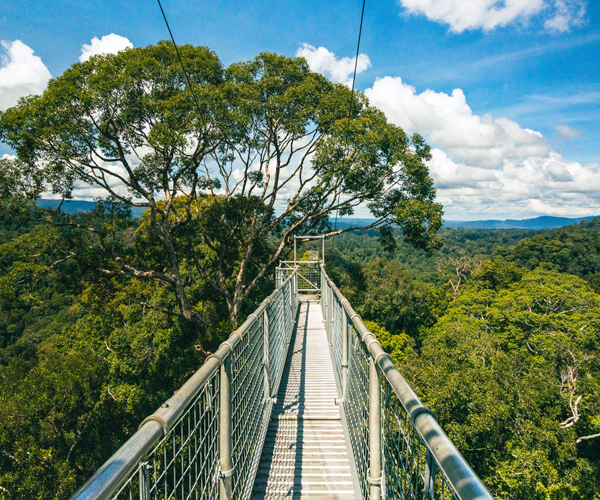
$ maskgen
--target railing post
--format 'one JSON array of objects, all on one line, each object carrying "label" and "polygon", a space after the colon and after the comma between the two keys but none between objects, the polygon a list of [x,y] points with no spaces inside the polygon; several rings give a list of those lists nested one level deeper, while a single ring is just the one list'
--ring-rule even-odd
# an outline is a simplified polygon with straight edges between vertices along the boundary
[{"label": "railing post", "polygon": [[[264,348],[263,360],[264,362],[264,373],[265,395],[265,400],[267,401],[271,398],[270,385],[270,355],[269,332],[269,323],[267,309],[266,307],[263,313],[263,326]],[[283,303],[284,301],[283,290],[281,297]]]},{"label": "railing post", "polygon": [[[289,284],[289,300],[290,312],[291,310],[292,312],[294,303],[293,300],[294,295],[293,290],[294,283],[296,278],[294,278]],[[290,319],[293,321],[294,319],[295,318]]]},{"label": "railing post", "polygon": [[349,337],[351,330],[352,326],[347,324],[347,316],[346,311],[342,308],[342,365],[341,363],[342,371],[342,398],[345,402],[347,391],[348,369],[348,357]]},{"label": "railing post", "polygon": [[329,308],[329,345],[333,344],[332,343],[333,334],[334,316],[334,295],[332,287],[330,285],[329,290],[329,299],[330,297],[329,303],[330,301]]},{"label": "railing post", "polygon": [[381,500],[381,427],[380,404],[380,386],[378,372],[373,358],[369,355],[369,439],[370,465],[368,479],[370,486],[370,500]]},{"label": "railing post", "polygon": [[426,468],[425,473],[424,484],[423,497],[426,499],[435,499],[435,487],[436,465],[433,456],[428,448],[426,456]]},{"label": "railing post", "polygon": [[331,297],[330,293],[331,289],[328,285],[327,290],[326,315],[326,333],[329,344],[329,339],[331,327]]},{"label": "railing post", "polygon": [[150,500],[150,480],[149,473],[148,464],[145,460],[140,466],[139,471],[139,500]]},{"label": "railing post", "polygon": [[233,473],[232,452],[232,417],[231,413],[232,403],[232,392],[231,388],[232,376],[232,356],[230,355],[223,360],[220,371],[220,425],[219,429],[220,451],[220,500],[232,500],[232,477]]},{"label": "railing post", "polygon": [[327,311],[328,303],[328,289],[327,287],[323,287],[322,296],[322,311],[324,319],[325,327],[327,333],[327,327],[328,327],[327,323],[328,319],[328,309]]}]

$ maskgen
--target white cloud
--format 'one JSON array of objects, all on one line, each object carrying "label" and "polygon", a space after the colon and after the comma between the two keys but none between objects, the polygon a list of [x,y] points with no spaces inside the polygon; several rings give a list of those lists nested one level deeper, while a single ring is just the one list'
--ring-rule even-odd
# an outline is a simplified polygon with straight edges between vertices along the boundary
[{"label": "white cloud", "polygon": [[546,28],[555,30],[561,32],[567,31],[573,26],[579,25],[583,23],[586,11],[586,3],[582,0],[555,0],[554,4],[555,8],[554,16],[546,20],[545,25]]},{"label": "white cloud", "polygon": [[35,56],[32,49],[19,40],[12,41],[1,41],[0,43],[5,53],[0,58],[0,111],[15,105],[20,97],[41,93],[46,87],[51,75],[39,56]]},{"label": "white cloud", "polygon": [[357,67],[357,74],[361,73],[370,68],[371,64],[369,57],[365,54],[359,54],[357,63],[356,57],[350,58],[348,57],[338,58],[335,54],[324,47],[317,48],[311,45],[304,43],[296,52],[296,57],[304,57],[307,61],[312,71],[320,73],[326,76],[330,79],[336,82],[340,82],[348,86],[351,86],[355,63]]},{"label": "white cloud", "polygon": [[376,81],[371,89],[364,91],[371,103],[385,111],[390,120],[407,131],[426,134],[431,142],[437,145],[452,156],[460,157],[475,162],[479,167],[490,168],[498,168],[506,158],[546,155],[549,151],[549,145],[539,132],[522,128],[515,122],[505,118],[493,119],[490,114],[481,116],[473,114],[461,89],[455,89],[451,95],[427,90],[418,95],[415,88],[404,83],[400,77],[384,77]]},{"label": "white cloud", "polygon": [[94,55],[101,54],[107,54],[109,53],[114,54],[128,48],[133,48],[133,44],[125,37],[112,33],[104,36],[100,39],[93,37],[90,44],[83,44],[81,48],[81,54],[79,58],[80,62],[86,61]]},{"label": "white cloud", "polygon": [[582,137],[583,133],[581,130],[575,129],[567,125],[558,125],[554,127],[557,132],[559,138],[563,140],[570,140]]},{"label": "white cloud", "polygon": [[517,22],[525,24],[535,17],[543,17],[545,21],[545,28],[556,31],[563,32],[583,22],[586,6],[585,0],[506,0],[502,1],[494,0],[399,0],[401,5],[411,14],[424,15],[430,20],[449,25],[451,30],[458,33],[468,30],[477,29],[489,30]]},{"label": "white cloud", "polygon": [[[479,116],[473,113],[462,90],[456,88],[450,95],[429,90],[420,93],[397,77],[385,77],[378,80],[365,92],[371,103],[384,111],[391,122],[401,127],[409,134],[419,132],[433,146],[430,171],[438,191],[438,199],[444,205],[448,218],[478,219],[508,217],[520,218],[537,214],[584,215],[600,214],[600,164],[585,165],[568,161],[552,149],[541,133],[521,127],[518,123],[506,118],[494,118],[490,115]],[[563,125],[556,128],[563,135],[572,137],[579,131]]]}]

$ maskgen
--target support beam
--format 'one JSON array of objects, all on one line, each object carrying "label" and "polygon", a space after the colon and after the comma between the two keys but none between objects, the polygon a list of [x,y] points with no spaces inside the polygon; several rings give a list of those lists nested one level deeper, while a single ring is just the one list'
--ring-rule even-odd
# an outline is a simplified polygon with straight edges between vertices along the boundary
[{"label": "support beam", "polygon": [[378,372],[373,358],[369,355],[369,438],[370,464],[368,480],[370,484],[370,500],[381,500],[381,429],[380,386]]},{"label": "support beam", "polygon": [[342,399],[346,401],[347,390],[348,372],[348,348],[350,339],[349,338],[351,334],[352,330],[352,326],[347,324],[347,316],[346,311],[342,310],[342,376]]},{"label": "support beam", "polygon": [[[269,320],[267,311],[266,307],[263,314],[263,336],[264,340],[263,353],[264,377],[265,393],[265,400],[267,401],[271,398],[270,379],[270,355],[269,332]],[[283,291],[281,298],[283,303],[284,298]]]},{"label": "support beam", "polygon": [[230,355],[223,360],[220,371],[220,425],[219,430],[220,452],[220,500],[232,500],[233,469],[232,454],[232,417],[231,412],[232,404],[232,390],[231,386],[232,378],[232,356]]},{"label": "support beam", "polygon": [[333,342],[334,315],[334,295],[333,291],[330,286],[329,291],[329,311],[328,315],[330,319],[329,320],[329,345],[331,346]]}]

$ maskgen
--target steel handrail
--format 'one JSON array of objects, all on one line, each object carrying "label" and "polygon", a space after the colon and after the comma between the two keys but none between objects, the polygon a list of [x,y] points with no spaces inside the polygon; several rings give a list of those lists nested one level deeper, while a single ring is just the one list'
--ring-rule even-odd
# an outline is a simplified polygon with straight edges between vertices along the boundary
[{"label": "steel handrail", "polygon": [[434,457],[439,468],[446,477],[451,486],[460,500],[493,500],[492,496],[476,474],[442,429],[430,410],[426,408],[400,373],[375,336],[369,331],[351,305],[328,276],[321,265],[323,274],[329,286],[339,301],[354,326],[359,333],[363,343],[408,414],[413,427],[417,431],[428,450]]},{"label": "steel handrail", "polygon": [[[150,452],[178,421],[195,398],[221,367],[222,363],[230,356],[236,346],[240,342],[276,296],[281,293],[281,289],[276,289],[259,306],[220,346],[216,352],[208,357],[204,363],[174,395],[162,404],[160,408],[142,422],[137,432],[122,445],[71,498],[71,500],[107,500],[118,490],[120,486],[136,469],[143,458]],[[282,286],[291,280],[295,279],[296,269],[282,284]]]}]

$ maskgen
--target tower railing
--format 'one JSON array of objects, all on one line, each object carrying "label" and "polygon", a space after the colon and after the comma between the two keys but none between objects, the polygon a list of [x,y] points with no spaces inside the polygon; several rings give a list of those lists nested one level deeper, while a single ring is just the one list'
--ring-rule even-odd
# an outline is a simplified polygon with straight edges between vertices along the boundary
[{"label": "tower railing", "polygon": [[321,262],[318,260],[300,260],[298,261],[280,261],[279,265],[276,269],[276,282],[278,287],[295,269],[298,269],[298,292],[302,294],[309,294],[318,295],[321,290]]},{"label": "tower railing", "polygon": [[298,304],[298,275],[293,269],[280,285],[219,348],[183,386],[154,413],[144,420],[137,431],[93,476],[74,496],[71,500],[137,499],[141,500],[160,499],[244,500],[250,497],[272,410],[273,399],[277,393],[295,323]]},{"label": "tower railing", "polygon": [[366,327],[358,315],[321,266],[321,305],[340,396],[339,402],[343,423],[346,429],[363,500],[379,500],[383,498],[410,500],[444,499],[461,500],[492,500],[491,495],[439,425],[433,412],[425,407],[405,380],[375,337]]}]

